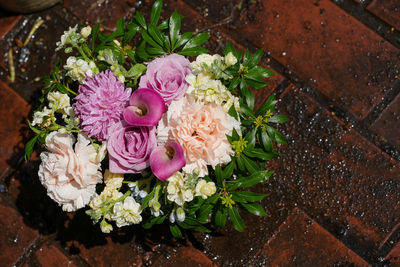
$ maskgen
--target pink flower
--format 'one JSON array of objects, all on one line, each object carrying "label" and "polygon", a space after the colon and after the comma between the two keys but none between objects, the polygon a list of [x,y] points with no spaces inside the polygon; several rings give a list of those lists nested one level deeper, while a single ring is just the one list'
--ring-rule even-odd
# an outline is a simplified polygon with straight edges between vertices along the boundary
[{"label": "pink flower", "polygon": [[189,60],[183,56],[176,54],[172,54],[161,58],[157,58],[148,64],[147,70],[145,75],[140,78],[139,88],[146,88],[155,90],[161,95],[168,106],[172,100],[178,100],[185,94],[188,84],[184,78],[191,72],[189,66]]},{"label": "pink flower", "polygon": [[185,97],[177,101],[173,101],[170,105],[168,110],[164,115],[158,126],[158,136],[160,141],[173,140],[177,142],[182,146],[186,160],[186,166],[182,168],[184,172],[193,173],[196,169],[201,177],[208,174],[207,165],[211,165],[214,169],[217,164],[225,164],[231,161],[230,155],[232,155],[233,151],[226,135],[231,135],[234,128],[240,131],[240,123],[226,113],[224,109],[219,105],[213,103],[205,104],[200,102],[196,102],[191,98]]},{"label": "pink flower", "polygon": [[147,89],[140,89],[135,91],[132,95],[130,99],[129,105],[124,111],[123,116],[126,122],[131,125],[138,126],[156,126],[159,120],[160,120],[165,109],[165,102],[159,94],[153,90]]},{"label": "pink flower", "polygon": [[150,165],[153,172],[155,176],[159,179],[163,181],[171,176],[176,172],[180,170],[186,164],[185,160],[185,156],[182,147],[178,143],[174,142],[168,142],[166,145],[155,148],[152,153],[150,157]]},{"label": "pink flower", "polygon": [[99,153],[103,154],[99,155],[91,144],[89,139],[81,134],[78,134],[78,141],[73,149],[74,140],[73,136],[67,133],[61,133],[54,131],[49,134],[46,138],[46,147],[48,151],[41,153],[41,164],[39,168],[39,177],[41,182],[47,190],[49,196],[61,206],[63,210],[70,212],[83,207],[88,204],[95,191],[96,184],[102,182],[102,175],[100,171],[100,162],[104,154],[102,149]]},{"label": "pink flower", "polygon": [[157,145],[155,127],[140,127],[132,126],[122,122],[118,122],[110,128],[110,135],[108,140],[107,147],[109,154],[109,168],[112,173],[139,173],[149,166],[149,158],[152,151]]},{"label": "pink flower", "polygon": [[74,111],[80,120],[80,128],[90,137],[95,137],[101,141],[107,140],[109,133],[109,128],[115,123],[121,120],[123,111],[128,104],[128,101],[131,94],[131,88],[124,88],[124,84],[119,81],[114,75],[110,69],[93,76],[93,78],[86,77],[85,82],[79,86],[79,95],[74,99],[78,101],[73,106]]}]

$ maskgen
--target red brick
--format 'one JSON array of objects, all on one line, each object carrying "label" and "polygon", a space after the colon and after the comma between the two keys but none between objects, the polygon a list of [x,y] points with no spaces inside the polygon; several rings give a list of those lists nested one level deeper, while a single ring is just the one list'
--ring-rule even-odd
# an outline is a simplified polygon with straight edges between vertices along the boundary
[{"label": "red brick", "polygon": [[398,242],[388,254],[385,258],[385,260],[389,261],[392,265],[390,266],[400,266],[400,242]]},{"label": "red brick", "polygon": [[46,243],[41,246],[35,253],[35,257],[38,262],[41,266],[63,267],[65,266],[72,267],[78,266],[74,263],[74,262],[63,253],[58,247],[53,244],[48,244]]},{"label": "red brick", "polygon": [[27,252],[30,247],[39,236],[38,232],[34,230],[27,226],[23,217],[14,208],[10,207],[3,197],[3,195],[0,195],[0,251],[3,251],[0,254],[0,261],[3,266],[9,266],[14,265],[23,254]]},{"label": "red brick", "polygon": [[20,20],[21,16],[20,15],[18,16],[12,16],[0,18],[0,40],[14,27],[16,23]]},{"label": "red brick", "polygon": [[400,148],[400,126],[399,122],[400,116],[400,93],[389,105],[381,114],[377,120],[371,125],[371,129],[380,136],[390,143]]},{"label": "red brick", "polygon": [[1,106],[0,117],[1,124],[0,129],[0,177],[12,164],[13,166],[22,154],[24,146],[22,142],[21,128],[26,124],[26,119],[30,109],[30,106],[16,93],[7,84],[0,80],[0,97],[2,104]]},{"label": "red brick", "polygon": [[362,119],[369,113],[385,94],[387,89],[391,88],[395,82],[394,73],[399,67],[396,58],[400,55],[399,50],[330,1],[324,0],[315,2],[306,0],[293,1],[287,0],[264,0],[253,5],[242,19],[235,24],[238,34],[244,36],[256,45],[270,52],[273,57],[295,73],[302,79],[315,87],[338,105],[348,110],[357,118]]},{"label": "red brick", "polygon": [[182,246],[177,248],[167,247],[164,249],[166,250],[165,254],[160,256],[152,262],[152,266],[156,266],[165,267],[169,266],[173,267],[190,266],[200,266],[198,267],[216,266],[206,255],[192,246]]},{"label": "red brick", "polygon": [[400,177],[400,164],[383,152],[361,136],[349,126],[341,122],[303,93],[292,86],[286,93],[278,105],[280,111],[289,117],[289,121],[280,128],[288,138],[288,145],[277,149],[281,157],[270,162],[269,168],[275,171],[275,175],[269,180],[276,181],[286,187],[288,195],[295,199],[299,206],[331,232],[336,233],[338,238],[348,246],[360,254],[372,254],[399,221],[400,215],[400,196],[398,192],[398,185]]},{"label": "red brick", "polygon": [[282,225],[277,229],[272,238],[268,240],[265,246],[265,250],[260,253],[266,255],[266,266],[343,266],[371,266],[333,236],[316,222],[299,209],[295,209]]},{"label": "red brick", "polygon": [[374,0],[367,8],[370,12],[377,16],[389,24],[400,30],[400,2],[396,0]]},{"label": "red brick", "polygon": [[92,25],[102,21],[102,25],[106,27],[107,30],[111,30],[115,27],[117,19],[126,16],[137,4],[140,5],[140,3],[136,3],[136,1],[128,0],[121,1],[117,0],[106,1],[86,0],[68,0],[64,2],[64,7],[81,20],[87,22]]}]

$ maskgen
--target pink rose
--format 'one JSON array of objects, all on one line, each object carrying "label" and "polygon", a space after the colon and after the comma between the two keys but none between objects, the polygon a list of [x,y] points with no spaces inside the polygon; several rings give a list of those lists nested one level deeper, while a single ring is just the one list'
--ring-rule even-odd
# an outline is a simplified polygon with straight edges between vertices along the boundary
[{"label": "pink rose", "polygon": [[149,158],[152,151],[156,146],[157,142],[156,137],[156,132],[155,127],[143,127],[131,126],[124,122],[119,122],[110,127],[110,135],[108,140],[107,147],[109,154],[109,168],[112,173],[139,173],[149,166]]},{"label": "pink rose", "polygon": [[161,95],[165,102],[169,105],[171,101],[180,99],[185,93],[188,87],[188,84],[184,78],[191,72],[189,66],[189,60],[183,56],[176,54],[172,54],[161,58],[157,58],[148,64],[146,74],[140,78],[139,88],[146,88],[155,90]]},{"label": "pink rose", "polygon": [[96,184],[102,182],[102,175],[100,171],[100,163],[105,154],[102,148],[97,153],[94,147],[90,144],[90,140],[85,136],[78,134],[78,141],[73,148],[75,140],[71,134],[54,131],[49,134],[46,138],[46,149],[49,150],[40,154],[41,162],[38,173],[41,182],[47,190],[48,195],[61,206],[64,211],[73,211],[83,207],[88,204],[95,191]]}]

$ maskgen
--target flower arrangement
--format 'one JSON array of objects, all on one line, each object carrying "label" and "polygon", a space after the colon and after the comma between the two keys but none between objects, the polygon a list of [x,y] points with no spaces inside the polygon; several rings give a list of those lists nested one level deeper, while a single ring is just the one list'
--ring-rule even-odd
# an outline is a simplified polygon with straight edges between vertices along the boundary
[{"label": "flower arrangement", "polygon": [[139,223],[146,229],[167,221],[174,237],[183,237],[182,230],[191,229],[207,232],[223,228],[229,218],[236,230],[242,231],[245,226],[238,210],[247,211],[258,216],[267,216],[266,212],[258,202],[267,196],[245,189],[266,181],[273,172],[264,170],[266,161],[277,156],[272,143],[285,144],[285,139],[270,123],[283,123],[288,119],[283,115],[274,115],[276,100],[272,94],[256,111],[253,91],[249,88],[260,89],[266,86],[265,79],[274,73],[258,65],[263,53],[261,49],[252,55],[247,49],[243,55],[228,43],[222,55],[210,55],[202,45],[209,39],[209,34],[180,33],[182,16],[175,11],[171,17],[159,24],[162,2],[158,0],[153,5],[149,23],[139,11],[131,22],[118,19],[115,33],[106,34],[100,31],[100,25],[83,27],[78,33],[78,25],[65,31],[56,48],[70,55],[66,60],[58,59],[50,76],[45,77],[40,104],[28,126],[36,134],[26,145],[26,159],[29,159],[35,147],[41,150],[40,158],[39,177],[49,196],[68,212],[87,207],[86,212],[105,234],[115,228]]}]

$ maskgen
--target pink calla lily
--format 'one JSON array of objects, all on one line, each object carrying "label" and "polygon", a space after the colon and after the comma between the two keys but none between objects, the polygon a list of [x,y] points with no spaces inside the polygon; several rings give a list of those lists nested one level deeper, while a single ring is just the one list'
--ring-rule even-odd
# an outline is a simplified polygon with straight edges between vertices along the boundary
[{"label": "pink calla lily", "polygon": [[131,125],[138,126],[156,126],[163,114],[165,109],[165,103],[163,99],[156,91],[149,89],[142,88],[137,90],[131,95],[129,105],[123,112],[123,116],[126,122]]},{"label": "pink calla lily", "polygon": [[153,150],[150,156],[150,166],[155,176],[159,179],[163,181],[171,176],[176,172],[186,165],[186,163],[183,148],[176,142],[169,142],[163,146],[159,146]]}]

